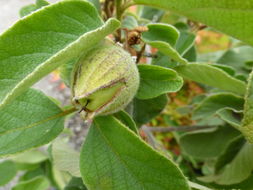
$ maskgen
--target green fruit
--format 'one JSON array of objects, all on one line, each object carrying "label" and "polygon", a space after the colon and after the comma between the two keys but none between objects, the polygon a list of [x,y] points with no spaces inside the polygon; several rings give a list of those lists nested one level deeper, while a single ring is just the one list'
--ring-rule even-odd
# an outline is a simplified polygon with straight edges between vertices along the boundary
[{"label": "green fruit", "polygon": [[127,52],[119,46],[108,40],[101,45],[93,49],[82,57],[77,64],[74,70],[72,81],[72,101],[77,108],[83,110],[80,112],[84,115],[85,119],[92,119],[93,116],[99,114],[109,114],[114,113],[122,109],[132,100],[138,89],[139,83],[139,74],[135,63],[129,53]]}]

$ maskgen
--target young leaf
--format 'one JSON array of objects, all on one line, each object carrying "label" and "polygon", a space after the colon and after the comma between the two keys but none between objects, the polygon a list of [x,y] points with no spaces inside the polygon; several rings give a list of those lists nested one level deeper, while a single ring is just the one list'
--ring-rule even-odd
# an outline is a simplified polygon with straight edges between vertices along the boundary
[{"label": "young leaf", "polygon": [[48,5],[50,4],[46,1],[44,0],[36,0],[36,3],[34,4],[32,4],[22,7],[19,13],[20,13],[20,16],[23,17],[33,12],[38,9]]},{"label": "young leaf", "polygon": [[239,130],[240,130],[241,123],[241,119],[243,114],[242,111],[239,111],[232,108],[225,108],[218,110],[216,113],[221,119],[229,124],[235,128]]},{"label": "young leaf", "polygon": [[219,93],[217,94],[213,94],[209,96],[196,107],[193,113],[193,119],[198,120],[196,119],[200,119],[214,115],[216,112],[224,108],[232,108],[238,110],[242,110],[243,108],[244,100],[242,97],[234,95],[235,94],[229,93]]},{"label": "young leaf", "polygon": [[52,147],[52,153],[53,163],[56,168],[61,171],[65,171],[70,173],[72,176],[81,177],[79,165],[79,160],[80,156],[79,152],[75,151],[72,147],[65,142],[63,138],[58,138],[53,142]]},{"label": "young leaf", "polygon": [[42,151],[36,150],[33,150],[29,151],[19,154],[16,155],[11,157],[11,161],[12,159],[15,163],[30,164],[37,164],[42,162],[48,159],[48,156],[41,152]]},{"label": "young leaf", "polygon": [[48,143],[60,134],[63,129],[64,125],[64,120],[63,116],[75,110],[70,110],[63,112],[58,106],[42,93],[32,89],[30,89],[25,93],[16,99],[10,104],[6,105],[4,108],[0,109],[0,156],[12,154],[24,151],[31,148],[40,146]]},{"label": "young leaf", "polygon": [[184,78],[188,79],[204,84],[214,87],[220,88],[220,89],[235,93],[240,95],[244,95],[246,91],[246,84],[242,81],[232,77],[221,69],[214,67],[209,64],[199,63],[191,63],[186,65],[177,67],[176,70],[179,74],[181,74]]},{"label": "young leaf", "polygon": [[147,32],[143,32],[142,36],[142,40],[146,43],[158,49],[159,51],[168,56],[175,61],[179,62],[183,65],[187,64],[187,60],[186,60],[180,56],[180,55],[173,47],[176,43],[178,39],[179,35],[179,33],[176,28],[171,25],[158,23],[160,24],[151,24],[147,25],[148,29],[148,31]]},{"label": "young leaf", "polygon": [[228,143],[237,136],[241,134],[236,130],[230,127],[226,126],[227,127],[219,127],[217,130],[213,131],[208,130],[196,132],[193,132],[187,133],[180,137],[180,145],[186,153],[196,158],[204,159],[209,158],[214,158],[220,155],[224,150],[227,146]]},{"label": "young leaf", "polygon": [[138,134],[138,130],[136,125],[132,118],[131,117],[127,112],[123,111],[120,111],[116,113],[115,112],[114,117],[120,121],[126,126],[130,129],[137,134]]},{"label": "young leaf", "polygon": [[61,1],[41,9],[19,21],[8,30],[0,36],[0,84],[1,88],[0,95],[0,107],[10,102],[32,85],[46,75],[61,65],[74,59],[85,53],[88,49],[102,40],[109,34],[119,27],[119,22],[114,19],[110,19],[104,25],[96,10],[90,3],[80,0],[69,0],[67,1]]},{"label": "young leaf", "polygon": [[138,126],[140,126],[148,122],[160,113],[161,113],[167,104],[168,100],[167,95],[163,94],[165,95],[162,95],[152,99],[142,100],[135,98],[133,101],[134,110],[133,111],[133,117]]},{"label": "young leaf", "polygon": [[246,141],[245,140],[242,135],[240,135],[231,140],[227,147],[218,158],[215,164],[215,173],[216,173],[220,172],[223,167],[227,164],[231,162],[241,149],[244,145]]},{"label": "young leaf", "polygon": [[15,163],[9,160],[5,160],[7,161],[0,162],[0,186],[2,186],[6,184],[10,181],[15,177],[17,171],[16,168]]},{"label": "young leaf", "polygon": [[40,177],[37,177],[27,181],[21,182],[16,185],[11,189],[13,190],[45,190],[49,188],[50,186],[49,182],[47,178],[43,176],[38,176]]},{"label": "young leaf", "polygon": [[244,145],[229,164],[227,164],[219,174],[213,176],[209,176],[201,178],[204,181],[208,181],[218,183],[216,184],[227,185],[236,184],[242,182],[248,178],[252,174],[253,168],[253,145],[246,142]]},{"label": "young leaf", "polygon": [[160,95],[171,92],[174,92],[179,91],[183,84],[183,80],[174,70],[153,65],[149,65],[141,64],[142,65],[138,65],[138,67],[140,75],[140,86],[136,96],[139,99],[149,99],[157,97]]},{"label": "young leaf", "polygon": [[253,23],[251,19],[253,17],[253,13],[252,0],[240,1],[235,1],[227,0],[217,1],[207,0],[203,1],[187,0],[169,0],[134,0],[135,3],[140,4],[152,6],[163,9],[171,11],[185,16],[193,20],[198,21],[207,25],[215,28],[220,31],[230,35],[243,41],[253,45],[253,38],[252,33]]},{"label": "young leaf", "polygon": [[244,135],[249,142],[252,143],[253,143],[253,69],[252,72],[251,72],[248,80],[247,91],[245,96],[244,113],[244,118],[243,118],[241,130]]},{"label": "young leaf", "polygon": [[80,164],[81,172],[84,182],[90,190],[102,189],[105,190],[126,190],[130,189],[133,190],[163,190],[167,189],[180,190],[190,190],[186,180],[177,166],[148,146],[132,132],[116,119],[111,116],[97,117],[92,125],[81,151],[81,155]]}]

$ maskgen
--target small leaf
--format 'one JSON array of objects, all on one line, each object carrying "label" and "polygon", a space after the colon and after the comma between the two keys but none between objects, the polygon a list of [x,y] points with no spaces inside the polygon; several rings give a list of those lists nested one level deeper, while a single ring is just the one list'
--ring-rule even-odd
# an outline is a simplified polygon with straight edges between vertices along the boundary
[{"label": "small leaf", "polygon": [[172,59],[182,64],[187,64],[187,60],[186,60],[180,56],[180,55],[173,47],[176,43],[178,39],[179,35],[179,33],[176,28],[171,25],[158,23],[160,24],[147,24],[148,30],[147,32],[143,32],[142,36],[142,40],[146,43],[157,49],[165,55],[169,56]]},{"label": "small leaf", "polygon": [[218,1],[208,0],[203,1],[189,0],[153,0],[134,0],[135,3],[140,4],[151,6],[171,11],[176,13],[187,17],[192,20],[198,21],[214,28],[220,31],[230,35],[252,45],[253,45],[253,38],[252,33],[253,23],[251,19],[253,16],[252,1],[248,0],[243,2],[227,0]]},{"label": "small leaf", "polygon": [[137,134],[138,134],[138,130],[136,125],[135,123],[128,113],[124,111],[120,111],[116,113],[115,112],[114,117],[117,119],[123,123],[121,124],[123,124],[129,128],[130,129]]},{"label": "small leaf", "polygon": [[243,113],[242,115],[242,111],[239,111],[232,108],[225,108],[218,110],[216,113],[220,118],[235,128],[239,130],[240,130],[241,120]]},{"label": "small leaf", "polygon": [[248,178],[252,174],[253,168],[253,145],[246,142],[244,145],[229,164],[227,164],[219,174],[212,176],[203,177],[202,180],[207,180],[210,182],[214,182],[218,184],[224,185],[228,185],[235,184],[242,182]]},{"label": "small leaf", "polygon": [[209,64],[199,63],[191,63],[186,65],[177,67],[176,71],[185,78],[188,79],[204,84],[221,89],[226,91],[233,92],[240,95],[244,95],[246,91],[246,87],[245,83],[237,79],[232,77],[221,69],[214,67]]},{"label": "small leaf", "polygon": [[2,186],[6,184],[10,181],[15,177],[17,172],[16,169],[15,163],[9,160],[5,160],[7,161],[0,162],[0,186]]},{"label": "small leaf", "polygon": [[17,163],[28,164],[35,164],[40,163],[48,159],[48,156],[41,152],[42,151],[36,150],[32,150],[27,152],[21,153],[11,157],[12,160]]},{"label": "small leaf", "polygon": [[164,11],[160,9],[156,9],[156,8],[146,6],[142,6],[140,11],[139,16],[141,18],[147,19],[153,22],[158,22],[162,17],[164,15]]},{"label": "small leaf", "polygon": [[193,132],[187,133],[180,137],[180,145],[186,153],[196,158],[204,159],[209,158],[214,158],[220,155],[224,150],[227,146],[228,143],[234,138],[240,134],[238,131],[232,128],[227,126],[228,127],[220,127],[217,129],[213,131],[207,130],[203,131]]},{"label": "small leaf", "polygon": [[82,178],[73,177],[64,189],[65,190],[86,190],[88,189],[84,186]]},{"label": "small leaf", "polygon": [[245,139],[240,135],[231,140],[227,147],[223,152],[218,158],[215,164],[215,171],[216,173],[220,171],[225,165],[231,162],[238,153],[242,147],[243,147],[245,143]]},{"label": "small leaf", "polygon": [[21,182],[16,185],[11,189],[13,190],[47,190],[50,186],[49,182],[47,178],[42,176],[38,176],[40,177],[37,177],[27,181]]},{"label": "small leaf", "polygon": [[213,94],[209,96],[196,107],[193,113],[193,119],[195,119],[195,120],[204,118],[209,117],[213,115],[218,111],[224,108],[232,108],[238,110],[242,110],[243,108],[244,100],[242,97],[234,95],[235,94],[229,93],[216,93],[218,94]]},{"label": "small leaf", "polygon": [[76,151],[69,145],[68,145],[66,141],[65,143],[63,138],[58,138],[53,142],[52,147],[52,153],[53,163],[56,168],[61,171],[65,171],[70,173],[72,176],[81,177],[79,165],[79,160],[80,154]]},{"label": "small leaf", "polygon": [[104,25],[95,8],[88,2],[80,0],[69,0],[67,1],[61,1],[41,9],[19,21],[8,30],[0,36],[0,84],[1,88],[0,95],[0,107],[10,102],[43,77],[61,65],[79,57],[85,53],[90,48],[101,41],[109,34],[119,27],[119,22],[114,19],[109,19]]},{"label": "small leaf", "polygon": [[140,86],[136,96],[139,99],[149,99],[157,97],[160,95],[171,92],[174,92],[179,91],[183,84],[183,80],[174,70],[153,65],[148,65],[140,64],[142,65],[138,65],[138,67],[140,75]]},{"label": "small leaf", "polygon": [[94,5],[99,13],[101,12],[101,9],[100,0],[87,0]]},{"label": "small leaf", "polygon": [[4,108],[0,109],[0,156],[12,154],[20,152],[49,143],[53,139],[60,134],[63,129],[64,125],[64,120],[63,116],[74,111],[75,110],[63,112],[58,106],[42,93],[33,89],[29,89],[27,92],[20,96],[10,104],[6,105]]},{"label": "small leaf", "polygon": [[19,13],[20,17],[24,17],[24,16],[28,15],[36,10],[37,10],[37,6],[34,4],[30,4],[32,5],[28,5],[21,8]]},{"label": "small leaf", "polygon": [[111,116],[104,117],[100,117],[96,118],[91,128],[83,146],[81,152],[80,166],[83,179],[88,189],[93,190],[99,189],[108,190],[129,190],[127,189],[136,190],[163,190],[167,189],[180,190],[188,190],[190,189],[186,180],[177,166],[148,146],[132,132],[117,120]]},{"label": "small leaf", "polygon": [[163,94],[165,95],[162,95],[152,99],[142,100],[135,98],[134,97],[133,103],[134,109],[133,113],[133,117],[138,126],[140,126],[150,121],[151,120],[160,113],[161,113],[167,104],[168,100],[167,95]]}]

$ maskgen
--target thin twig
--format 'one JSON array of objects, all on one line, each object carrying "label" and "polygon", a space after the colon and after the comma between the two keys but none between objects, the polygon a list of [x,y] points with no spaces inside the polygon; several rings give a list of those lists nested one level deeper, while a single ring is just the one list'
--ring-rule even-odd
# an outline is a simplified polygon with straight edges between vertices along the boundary
[{"label": "thin twig", "polygon": [[208,129],[216,127],[217,126],[187,126],[171,127],[153,127],[145,126],[146,125],[142,126],[142,128],[144,131],[157,132],[161,132],[163,133],[177,131],[193,131],[205,129]]}]

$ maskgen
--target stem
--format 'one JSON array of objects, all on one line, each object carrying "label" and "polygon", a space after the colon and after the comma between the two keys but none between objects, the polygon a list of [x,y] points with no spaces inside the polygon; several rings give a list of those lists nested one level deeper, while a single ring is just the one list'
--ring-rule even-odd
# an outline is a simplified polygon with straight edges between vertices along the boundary
[{"label": "stem", "polygon": [[74,107],[72,107],[70,108],[65,110],[59,115],[63,116],[68,115],[78,110]]},{"label": "stem", "polygon": [[142,129],[144,129],[144,131],[148,131],[147,130],[151,132],[161,132],[163,133],[177,131],[193,131],[205,129],[208,129],[216,127],[217,126],[187,126],[171,127],[149,127],[144,125],[143,127],[142,125]]},{"label": "stem", "polygon": [[[122,0],[115,0],[116,13],[116,17],[120,22],[121,20],[121,19],[123,12],[121,8],[122,2]],[[121,29],[118,29],[117,32],[116,41],[120,42],[122,41],[121,37],[122,39]]]}]

